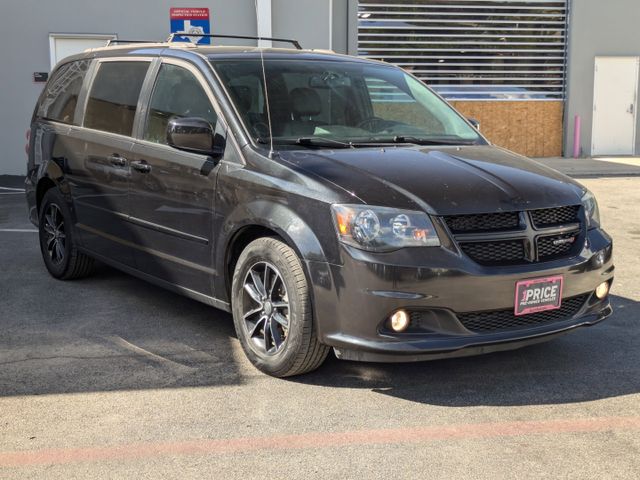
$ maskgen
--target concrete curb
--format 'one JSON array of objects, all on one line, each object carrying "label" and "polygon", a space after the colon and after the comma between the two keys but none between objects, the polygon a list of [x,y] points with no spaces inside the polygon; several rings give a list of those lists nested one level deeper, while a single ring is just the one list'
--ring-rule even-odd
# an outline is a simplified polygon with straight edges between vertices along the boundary
[{"label": "concrete curb", "polygon": [[571,158],[539,158],[533,159],[538,162],[572,177],[581,178],[612,177],[625,177],[640,176],[640,159],[628,157],[600,159],[586,158],[575,159]]}]

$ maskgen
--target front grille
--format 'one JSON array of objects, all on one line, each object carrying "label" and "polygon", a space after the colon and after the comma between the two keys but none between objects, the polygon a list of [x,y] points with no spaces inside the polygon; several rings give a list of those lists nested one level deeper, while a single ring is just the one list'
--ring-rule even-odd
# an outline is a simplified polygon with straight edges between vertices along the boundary
[{"label": "front grille", "polygon": [[530,212],[532,221],[536,228],[543,228],[579,222],[578,214],[579,212],[580,206],[568,206],[564,207],[534,210]]},{"label": "front grille", "polygon": [[558,322],[570,319],[578,313],[588,299],[588,295],[582,295],[580,296],[564,299],[560,309],[546,311],[520,316],[515,316],[513,309],[467,313],[457,314],[458,320],[469,330],[476,333],[483,333],[533,327],[550,323]]},{"label": "front grille", "polygon": [[[538,256],[539,260],[550,260],[561,257],[571,253],[575,248],[579,233],[578,231],[565,234],[537,238],[537,246]],[[568,243],[563,243],[564,240],[573,240]],[[558,242],[559,243],[554,245],[554,242]]]},{"label": "front grille", "polygon": [[511,241],[482,242],[470,243],[461,243],[460,247],[469,257],[478,263],[484,265],[494,265],[515,264],[525,262],[526,258],[524,244],[523,240],[515,240]]},{"label": "front grille", "polygon": [[466,215],[446,216],[444,219],[452,233],[469,233],[486,232],[498,230],[511,230],[519,228],[520,225],[518,212],[502,212],[496,213]]},{"label": "front grille", "polygon": [[[506,266],[555,260],[574,255],[579,246],[577,241],[581,232],[580,205],[531,210],[524,212],[504,212],[481,214],[443,216],[443,220],[462,251],[478,264],[485,266]],[[576,225],[575,231],[566,234],[566,227],[571,224]],[[572,242],[564,243],[564,241],[572,238]],[[534,240],[537,235],[541,236]]]}]

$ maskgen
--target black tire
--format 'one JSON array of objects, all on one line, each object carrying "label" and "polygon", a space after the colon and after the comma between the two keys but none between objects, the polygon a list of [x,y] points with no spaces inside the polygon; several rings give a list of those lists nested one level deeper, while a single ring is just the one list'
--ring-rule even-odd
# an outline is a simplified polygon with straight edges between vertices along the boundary
[{"label": "black tire", "polygon": [[[253,365],[264,373],[276,377],[284,377],[303,374],[316,369],[322,364],[330,349],[318,341],[314,325],[309,288],[300,259],[292,249],[276,238],[266,237],[255,240],[249,244],[240,255],[234,271],[232,286],[232,309],[236,333],[246,355]],[[252,286],[244,285],[255,280],[256,275],[262,272],[266,276],[267,280],[262,301],[255,301],[255,295],[259,288],[253,283],[254,290],[251,295]],[[257,312],[246,317],[247,313],[255,310]],[[276,343],[279,335],[281,342],[280,347]]]},{"label": "black tire", "polygon": [[63,280],[69,280],[85,277],[92,273],[94,264],[94,259],[78,251],[72,229],[72,217],[67,204],[63,196],[57,188],[51,188],[46,193],[42,201],[39,214],[39,243],[45,265],[50,274],[55,278]]}]

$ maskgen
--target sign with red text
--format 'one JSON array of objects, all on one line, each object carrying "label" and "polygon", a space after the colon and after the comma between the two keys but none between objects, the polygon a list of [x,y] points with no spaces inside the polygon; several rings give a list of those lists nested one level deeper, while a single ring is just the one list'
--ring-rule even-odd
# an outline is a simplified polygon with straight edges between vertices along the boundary
[{"label": "sign with red text", "polygon": [[174,41],[186,41],[196,44],[210,44],[210,38],[199,36],[201,35],[210,34],[210,23],[209,8],[203,8],[175,7],[170,9],[170,29],[171,33],[175,34]]}]

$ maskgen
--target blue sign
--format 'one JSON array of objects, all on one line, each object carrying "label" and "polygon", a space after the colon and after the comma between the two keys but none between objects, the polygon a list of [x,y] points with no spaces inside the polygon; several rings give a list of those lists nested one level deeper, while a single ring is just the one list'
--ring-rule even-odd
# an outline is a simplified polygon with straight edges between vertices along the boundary
[{"label": "blue sign", "polygon": [[210,34],[210,29],[209,8],[170,8],[170,29],[171,33],[176,34],[173,41],[188,41],[195,44],[210,44],[210,38],[197,35]]}]

